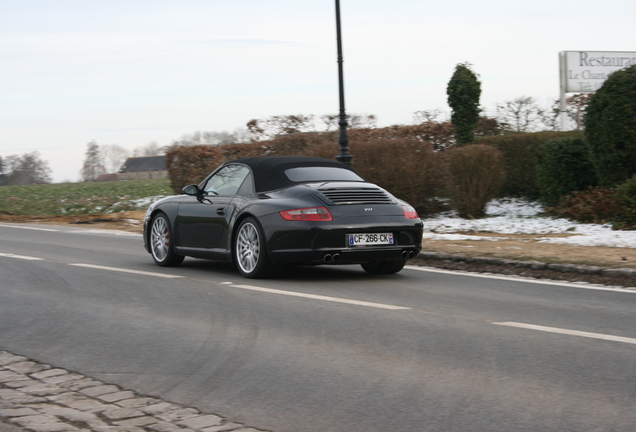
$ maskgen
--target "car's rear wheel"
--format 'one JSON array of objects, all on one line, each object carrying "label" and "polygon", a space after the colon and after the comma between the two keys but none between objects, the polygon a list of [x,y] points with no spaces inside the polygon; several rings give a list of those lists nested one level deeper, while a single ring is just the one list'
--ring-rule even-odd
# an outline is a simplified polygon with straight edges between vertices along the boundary
[{"label": "car's rear wheel", "polygon": [[393,274],[397,273],[402,270],[406,263],[407,259],[399,259],[401,260],[387,261],[375,261],[367,263],[361,264],[362,268],[369,274]]},{"label": "car's rear wheel", "polygon": [[159,266],[170,267],[178,266],[184,261],[184,256],[177,255],[174,251],[172,231],[167,217],[164,213],[159,213],[152,219],[150,229],[150,236],[149,240],[151,252],[154,260]]},{"label": "car's rear wheel", "polygon": [[264,234],[258,222],[252,218],[246,218],[240,224],[238,228],[234,244],[234,256],[236,264],[241,274],[248,278],[262,278],[268,276],[272,269],[272,263],[267,253]]}]

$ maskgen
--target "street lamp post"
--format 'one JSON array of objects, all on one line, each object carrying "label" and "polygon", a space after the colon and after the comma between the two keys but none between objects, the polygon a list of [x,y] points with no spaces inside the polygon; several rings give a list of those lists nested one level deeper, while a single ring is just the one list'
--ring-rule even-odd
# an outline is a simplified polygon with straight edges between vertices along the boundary
[{"label": "street lamp post", "polygon": [[340,4],[339,0],[335,0],[336,12],[337,42],[337,48],[338,58],[337,56],[339,79],[339,100],[340,104],[339,111],[339,121],[340,131],[338,140],[340,147],[340,153],[335,158],[340,162],[350,165],[353,157],[349,152],[349,138],[347,132],[347,127],[348,125],[345,111],[344,88],[343,63],[341,33],[340,10]]}]

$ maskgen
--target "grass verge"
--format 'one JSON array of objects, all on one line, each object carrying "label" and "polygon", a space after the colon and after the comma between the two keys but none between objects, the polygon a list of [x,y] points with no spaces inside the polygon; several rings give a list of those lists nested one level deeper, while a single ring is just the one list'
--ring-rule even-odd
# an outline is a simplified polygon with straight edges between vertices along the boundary
[{"label": "grass verge", "polygon": [[0,186],[0,213],[15,215],[66,215],[101,214],[144,209],[152,202],[160,197],[173,194],[167,179],[155,179],[151,180],[138,180],[103,182],[68,183],[20,186]]}]

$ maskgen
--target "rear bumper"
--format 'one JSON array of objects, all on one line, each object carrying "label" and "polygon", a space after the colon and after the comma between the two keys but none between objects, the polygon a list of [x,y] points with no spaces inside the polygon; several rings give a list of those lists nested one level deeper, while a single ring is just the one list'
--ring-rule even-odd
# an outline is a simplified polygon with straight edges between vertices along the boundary
[{"label": "rear bumper", "polygon": [[380,261],[406,259],[415,257],[421,250],[421,245],[417,246],[405,247],[375,248],[369,248],[352,250],[350,249],[324,249],[318,250],[306,249],[278,250],[270,251],[270,257],[272,261],[277,264],[305,263],[320,264],[359,264],[374,261]]},{"label": "rear bumper", "polygon": [[[274,224],[262,220],[262,225],[271,229],[265,228],[269,255],[272,261],[277,264],[297,263],[356,264],[374,261],[408,259],[414,257],[422,250],[422,221],[403,222],[387,217],[381,224],[376,218],[373,224],[360,224],[358,219],[356,224],[338,224],[331,222],[321,223],[289,222]],[[395,243],[391,245],[351,246],[347,245],[347,234],[358,234],[360,233],[392,233]]]}]

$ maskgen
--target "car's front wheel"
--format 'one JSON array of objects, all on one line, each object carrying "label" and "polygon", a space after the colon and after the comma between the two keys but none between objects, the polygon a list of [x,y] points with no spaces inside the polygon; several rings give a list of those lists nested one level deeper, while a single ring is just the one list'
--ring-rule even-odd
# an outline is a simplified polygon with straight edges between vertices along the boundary
[{"label": "car's front wheel", "polygon": [[397,273],[402,270],[406,263],[407,259],[399,259],[401,260],[387,261],[375,261],[367,263],[361,264],[362,268],[369,274],[393,274]]},{"label": "car's front wheel", "polygon": [[154,217],[150,223],[150,234],[149,242],[152,256],[158,266],[169,267],[179,266],[184,260],[184,256],[177,255],[174,251],[172,231],[166,214],[160,213]]},{"label": "car's front wheel", "polygon": [[240,224],[238,228],[234,244],[234,256],[236,264],[241,274],[248,278],[260,278],[268,276],[272,269],[272,263],[267,253],[264,234],[258,222],[252,218],[246,218]]}]

